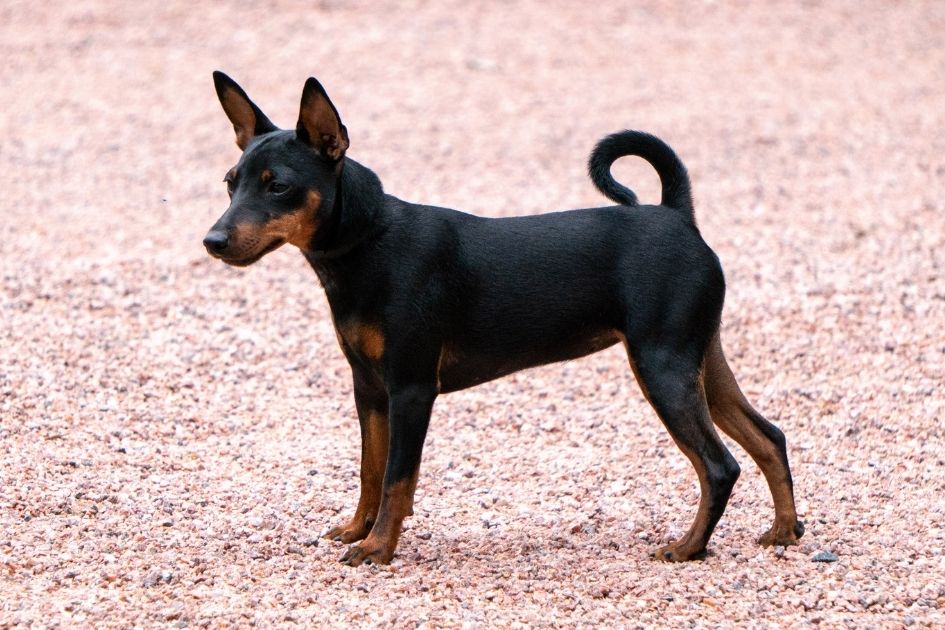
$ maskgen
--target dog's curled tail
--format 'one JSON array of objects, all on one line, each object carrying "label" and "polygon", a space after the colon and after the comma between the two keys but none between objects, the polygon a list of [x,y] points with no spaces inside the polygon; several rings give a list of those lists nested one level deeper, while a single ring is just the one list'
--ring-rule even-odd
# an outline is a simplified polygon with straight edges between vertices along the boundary
[{"label": "dog's curled tail", "polygon": [[589,159],[588,166],[589,175],[600,192],[616,203],[629,206],[636,206],[640,204],[635,193],[614,179],[610,171],[611,165],[618,159],[625,156],[638,156],[650,163],[658,173],[662,186],[662,196],[661,205],[685,212],[694,223],[694,215],[689,177],[686,168],[671,147],[655,136],[641,131],[627,130],[606,136],[597,144]]}]

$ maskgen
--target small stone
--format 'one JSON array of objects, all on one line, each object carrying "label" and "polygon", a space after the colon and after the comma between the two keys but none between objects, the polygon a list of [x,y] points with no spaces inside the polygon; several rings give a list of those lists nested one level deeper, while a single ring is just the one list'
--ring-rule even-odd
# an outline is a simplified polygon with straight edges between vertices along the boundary
[{"label": "small stone", "polygon": [[814,562],[825,562],[829,563],[836,562],[840,559],[835,553],[828,551],[824,550],[817,553],[812,556],[811,559]]},{"label": "small stone", "polygon": [[160,571],[158,570],[151,570],[145,577],[142,583],[145,588],[152,588],[162,583],[168,584],[172,582],[174,577],[174,572],[167,570]]},{"label": "small stone", "polygon": [[182,609],[178,608],[168,609],[163,612],[163,615],[166,621],[173,621],[177,620],[181,618],[183,613]]}]

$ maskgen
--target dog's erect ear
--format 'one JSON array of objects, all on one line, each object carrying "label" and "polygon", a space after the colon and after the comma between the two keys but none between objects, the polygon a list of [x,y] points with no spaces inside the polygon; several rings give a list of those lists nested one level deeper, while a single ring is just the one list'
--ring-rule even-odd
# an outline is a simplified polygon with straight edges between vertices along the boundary
[{"label": "dog's erect ear", "polygon": [[341,159],[349,145],[347,130],[341,122],[337,111],[319,82],[314,78],[308,78],[303,89],[299,118],[296,130],[299,139],[315,148],[325,157],[332,160]]},{"label": "dog's erect ear", "polygon": [[215,71],[213,77],[216,91],[222,106],[236,133],[236,142],[240,149],[245,150],[251,140],[256,136],[277,130],[277,128],[249,98],[240,86],[223,72]]}]

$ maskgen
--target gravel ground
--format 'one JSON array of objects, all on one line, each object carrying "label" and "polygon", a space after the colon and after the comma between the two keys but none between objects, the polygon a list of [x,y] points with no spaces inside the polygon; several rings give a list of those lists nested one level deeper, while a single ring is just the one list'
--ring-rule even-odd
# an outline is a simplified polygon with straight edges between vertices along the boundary
[{"label": "gravel ground", "polygon": [[[347,625],[446,626],[768,626],[891,627],[945,624],[945,449],[942,383],[945,364],[945,6],[940,2],[669,3],[427,2],[368,3],[283,1],[194,7],[195,3],[7,2],[0,3],[0,168],[2,172],[0,375],[0,625],[101,626]],[[701,228],[721,257],[730,285],[722,336],[744,391],[787,434],[805,535],[797,548],[763,550],[752,542],[769,525],[773,507],[759,471],[733,446],[744,471],[704,562],[657,564],[647,554],[689,527],[699,495],[694,473],[645,403],[619,350],[522,373],[437,401],[416,503],[392,566],[349,568],[336,562],[343,549],[318,537],[352,510],[357,498],[358,434],[347,367],[336,344],[323,294],[301,255],[287,247],[247,270],[231,269],[206,257],[199,239],[227,204],[222,176],[238,155],[209,76],[218,67],[233,75],[277,123],[293,125],[303,80],[312,73],[323,81],[349,127],[353,157],[373,167],[397,196],[497,216],[603,204],[584,174],[585,157],[599,136],[628,126],[653,131],[673,144],[691,169]],[[658,199],[657,176],[642,162],[626,161],[615,172],[649,201]],[[812,561],[821,551],[837,555],[834,562]]]}]

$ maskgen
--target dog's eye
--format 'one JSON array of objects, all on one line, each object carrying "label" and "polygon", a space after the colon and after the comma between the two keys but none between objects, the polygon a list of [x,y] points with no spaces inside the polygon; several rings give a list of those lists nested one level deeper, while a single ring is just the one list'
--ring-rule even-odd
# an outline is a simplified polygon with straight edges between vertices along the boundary
[{"label": "dog's eye", "polygon": [[235,183],[233,179],[228,177],[224,179],[227,187],[227,192],[231,197],[235,189]]},{"label": "dog's eye", "polygon": [[271,181],[268,185],[267,190],[271,193],[277,195],[282,194],[286,192],[290,189],[289,185],[276,181]]}]

